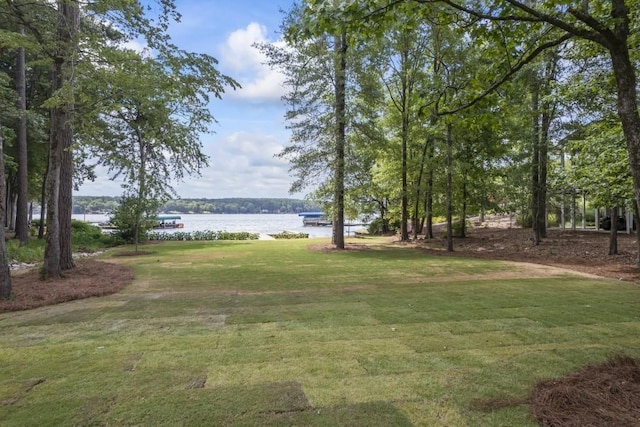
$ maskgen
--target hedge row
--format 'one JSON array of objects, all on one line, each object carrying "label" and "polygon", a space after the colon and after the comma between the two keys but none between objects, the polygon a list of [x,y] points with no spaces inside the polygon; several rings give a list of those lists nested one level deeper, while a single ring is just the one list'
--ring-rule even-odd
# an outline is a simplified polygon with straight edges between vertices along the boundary
[{"label": "hedge row", "polygon": [[239,232],[217,231],[203,230],[205,231],[183,232],[175,232],[171,233],[163,232],[150,232],[146,235],[149,240],[160,241],[198,241],[221,240],[257,240],[259,237],[259,233]]},{"label": "hedge row", "polygon": [[301,233],[296,233],[284,231],[285,232],[274,234],[268,234],[275,239],[307,239],[309,236],[309,234],[300,232]]}]

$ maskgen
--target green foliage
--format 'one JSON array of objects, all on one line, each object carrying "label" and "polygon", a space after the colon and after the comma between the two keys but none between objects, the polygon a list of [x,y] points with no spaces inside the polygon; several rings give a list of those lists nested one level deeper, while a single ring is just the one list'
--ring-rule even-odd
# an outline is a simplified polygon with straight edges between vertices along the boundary
[{"label": "green foliage", "polygon": [[127,242],[116,233],[104,233],[99,227],[82,221],[72,220],[72,243],[75,251],[82,252],[92,252],[99,249],[116,246]]},{"label": "green foliage", "polygon": [[14,239],[6,241],[7,259],[13,261],[24,263],[32,263],[41,262],[44,256],[45,241],[41,239],[35,239],[31,238],[26,246],[20,246],[20,242]]},{"label": "green foliage", "polygon": [[[80,252],[89,253],[123,244],[126,242],[113,233],[105,233],[98,227],[82,221],[72,220],[72,244],[74,252]],[[7,255],[8,260],[25,263],[37,263],[41,262],[44,256],[45,242],[43,239],[37,239],[32,237],[26,246],[20,246],[20,242],[14,239],[6,241]]]},{"label": "green foliage", "polygon": [[[141,242],[147,239],[147,232],[152,229],[156,221],[156,213],[155,209],[156,203],[153,201],[149,201],[148,206],[144,206],[146,203],[135,198],[123,198],[120,204],[112,213],[110,221],[116,228],[115,234],[117,238],[123,240],[128,243]],[[143,205],[140,205],[141,201]]]},{"label": "green foliage", "polygon": [[309,235],[308,233],[301,233],[303,232],[296,233],[284,231],[283,232],[275,234],[268,234],[275,239],[279,240],[300,239],[306,239],[310,236]]},{"label": "green foliage", "polygon": [[[373,219],[370,223],[367,228],[368,234],[375,236],[376,235],[382,235],[386,233],[395,233],[396,225],[390,226],[387,219],[383,220],[383,219],[378,217],[378,218]],[[385,220],[387,223],[386,225],[384,224]]]},{"label": "green foliage", "polygon": [[517,215],[515,220],[515,224],[523,228],[531,228],[533,223],[531,213],[530,211],[523,211]]},{"label": "green foliage", "polygon": [[185,232],[178,231],[169,233],[167,232],[147,232],[145,237],[149,240],[158,241],[205,241],[228,240],[256,240],[260,237],[258,233],[240,232],[216,231],[204,230],[203,231]]}]

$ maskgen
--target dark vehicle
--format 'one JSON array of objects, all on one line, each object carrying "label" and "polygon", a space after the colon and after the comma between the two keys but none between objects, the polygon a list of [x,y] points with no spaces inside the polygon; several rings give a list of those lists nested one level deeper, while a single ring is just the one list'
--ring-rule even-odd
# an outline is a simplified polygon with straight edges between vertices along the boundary
[{"label": "dark vehicle", "polygon": [[[611,217],[607,216],[603,218],[602,218],[599,223],[600,228],[604,229],[605,230],[610,230],[611,228],[611,222],[612,224]],[[621,231],[625,231],[626,229],[626,221],[624,217],[620,216],[617,219],[617,230]]]}]

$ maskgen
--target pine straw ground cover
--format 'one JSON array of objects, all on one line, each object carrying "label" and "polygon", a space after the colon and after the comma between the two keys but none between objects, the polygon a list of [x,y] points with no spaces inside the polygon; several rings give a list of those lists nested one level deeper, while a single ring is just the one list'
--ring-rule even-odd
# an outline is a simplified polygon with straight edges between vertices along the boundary
[{"label": "pine straw ground cover", "polygon": [[534,414],[543,426],[568,427],[602,426],[633,427],[640,425],[640,360],[622,356],[617,356],[602,364],[590,364],[579,371],[562,378],[543,381],[536,385],[531,398],[531,403]]},{"label": "pine straw ground cover", "polygon": [[[494,398],[472,400],[470,409],[488,413],[527,404],[540,424],[546,426],[640,426],[640,362],[636,359],[620,355],[603,364],[589,364],[585,368],[567,376],[539,381],[528,398],[502,396]],[[532,246],[524,229],[484,229],[474,231],[471,238],[456,240],[455,258],[459,256],[504,259],[515,261],[537,262],[637,283],[637,273],[632,269],[634,237],[621,236],[621,257],[609,257],[602,254],[607,242],[607,234],[578,232],[554,233],[539,247]],[[132,269],[120,261],[116,264],[83,259],[76,270],[67,273],[67,277],[59,282],[38,282],[36,271],[17,274],[14,278],[15,300],[0,303],[0,311],[14,310],[118,292],[132,280]],[[288,396],[300,417],[307,414],[312,421],[311,413],[319,410],[313,407],[299,382],[273,382],[266,388],[254,385],[234,389],[227,386],[218,389],[229,406],[238,404],[233,397],[238,395],[255,396],[262,401],[266,411],[274,411],[267,420],[282,422],[288,415],[293,420],[307,419],[294,417],[289,408],[280,410],[277,401],[283,396]],[[0,400],[0,414],[3,406],[7,408],[47,381],[44,377],[36,376],[26,379],[21,396]],[[349,420],[350,425],[363,425],[373,420],[368,417],[352,419],[356,406],[335,406],[332,419]],[[187,389],[211,388],[211,375],[196,375],[190,380]],[[443,255],[440,241],[436,241],[420,244],[418,250]],[[271,313],[244,313],[246,327],[271,315]],[[391,407],[365,406],[359,409],[363,412],[394,414]],[[135,353],[131,357],[131,372],[152,354]],[[244,298],[259,298],[270,300],[275,297],[268,291],[260,290],[253,296],[247,293]],[[352,240],[349,247],[351,253],[370,250],[367,244],[357,244]],[[107,414],[110,406],[117,406],[115,400],[107,403],[108,407],[84,408],[90,411]],[[395,363],[389,359],[390,366],[370,366],[371,373],[388,371]],[[181,269],[195,261],[181,261],[175,256],[173,267]],[[284,315],[297,322],[292,312],[274,313],[272,322]],[[411,408],[415,403],[389,400],[390,404]],[[349,295],[364,286],[358,285],[349,290],[345,288]],[[220,260],[235,256],[221,251]],[[303,298],[303,294],[292,293],[290,298]],[[173,304],[166,309],[177,310],[182,308]],[[237,270],[239,260],[229,267]],[[498,279],[501,272],[490,273]],[[208,262],[220,262],[215,258],[209,258]],[[391,417],[398,422],[407,419]],[[164,291],[156,286],[151,291]],[[450,421],[448,425],[464,425]],[[273,337],[281,335],[274,329]],[[225,388],[229,388],[229,396],[225,395]],[[441,425],[447,424],[447,419],[442,419]],[[255,260],[268,263],[274,260]],[[359,363],[367,366],[366,359]],[[95,419],[86,419],[91,424]]]},{"label": "pine straw ground cover", "polygon": [[76,268],[65,272],[62,279],[41,280],[38,268],[33,268],[27,271],[12,272],[12,288],[14,296],[11,300],[0,301],[0,313],[28,309],[61,303],[74,300],[113,294],[119,292],[133,281],[133,270],[130,266],[101,262],[90,259],[82,259],[76,262]]}]

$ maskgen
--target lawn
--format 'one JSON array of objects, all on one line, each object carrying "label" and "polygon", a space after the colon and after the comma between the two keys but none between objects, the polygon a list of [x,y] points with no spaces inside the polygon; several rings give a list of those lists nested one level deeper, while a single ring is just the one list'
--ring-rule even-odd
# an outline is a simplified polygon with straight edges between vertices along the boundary
[{"label": "lawn", "polygon": [[640,287],[626,282],[590,278],[558,270],[497,261],[431,256],[410,247],[390,246],[379,240],[357,240],[360,249],[341,252],[320,250],[325,241],[171,242],[144,248],[154,253],[135,257],[117,257],[114,250],[101,256],[108,261],[135,265],[136,281],[121,294],[0,315],[0,424],[4,426],[83,425],[329,425],[536,426],[526,400],[538,380],[561,376],[616,353],[640,357]]}]

